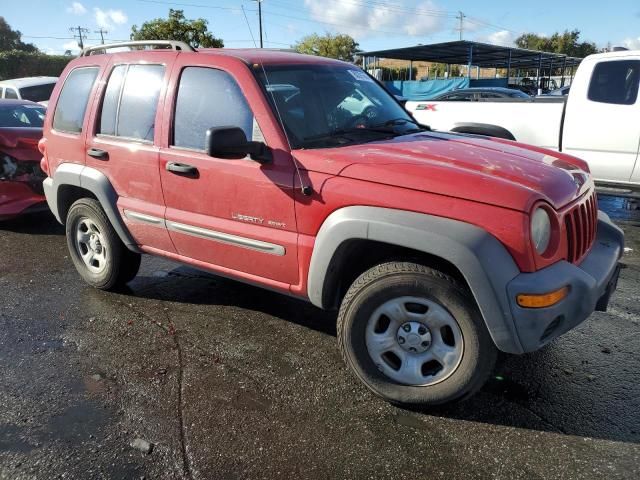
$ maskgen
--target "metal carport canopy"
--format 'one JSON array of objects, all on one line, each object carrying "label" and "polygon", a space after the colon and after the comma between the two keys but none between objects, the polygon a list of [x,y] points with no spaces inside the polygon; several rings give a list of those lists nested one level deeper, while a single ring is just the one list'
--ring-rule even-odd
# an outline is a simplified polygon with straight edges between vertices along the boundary
[{"label": "metal carport canopy", "polygon": [[527,68],[572,67],[579,64],[582,59],[561,54],[494,45],[480,42],[462,40],[449,42],[393,49],[364,52],[359,53],[358,56],[413,61],[425,61],[456,65],[470,65],[485,68]]}]

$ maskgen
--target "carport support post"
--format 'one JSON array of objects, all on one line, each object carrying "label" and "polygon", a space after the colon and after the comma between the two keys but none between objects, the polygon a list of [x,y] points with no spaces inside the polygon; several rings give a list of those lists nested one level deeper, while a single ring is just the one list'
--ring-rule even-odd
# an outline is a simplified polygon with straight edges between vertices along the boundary
[{"label": "carport support post", "polygon": [[413,80],[413,60],[410,60],[409,65],[409,76],[408,80],[410,81]]},{"label": "carport support post", "polygon": [[509,85],[509,80],[511,72],[512,51],[510,48],[509,52],[507,66],[507,88]]},{"label": "carport support post", "polygon": [[540,80],[542,72],[542,54],[539,54],[539,61],[537,73],[537,84],[536,82],[537,93],[539,96],[542,92],[542,89],[540,84]]},{"label": "carport support post", "polygon": [[566,70],[567,58],[567,56],[564,56],[564,60],[562,69],[561,88],[564,87]]},{"label": "carport support post", "polygon": [[471,44],[469,48],[468,63],[468,67],[467,76],[470,81],[471,78],[471,71],[473,59],[473,44]]}]

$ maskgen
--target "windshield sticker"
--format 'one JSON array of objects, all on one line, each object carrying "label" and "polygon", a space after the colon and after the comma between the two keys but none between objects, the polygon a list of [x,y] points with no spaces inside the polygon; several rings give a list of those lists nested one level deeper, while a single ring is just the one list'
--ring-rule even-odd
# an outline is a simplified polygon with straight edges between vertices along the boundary
[{"label": "windshield sticker", "polygon": [[356,80],[361,81],[373,82],[373,81],[364,71],[360,70],[348,70],[348,71]]}]

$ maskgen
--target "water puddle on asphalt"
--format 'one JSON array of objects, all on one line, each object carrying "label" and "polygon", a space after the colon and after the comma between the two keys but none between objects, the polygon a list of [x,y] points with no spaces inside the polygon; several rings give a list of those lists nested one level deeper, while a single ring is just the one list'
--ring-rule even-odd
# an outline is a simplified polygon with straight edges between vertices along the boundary
[{"label": "water puddle on asphalt", "polygon": [[31,444],[22,438],[23,432],[21,428],[15,425],[0,425],[0,452],[28,453],[29,452],[37,447]]}]

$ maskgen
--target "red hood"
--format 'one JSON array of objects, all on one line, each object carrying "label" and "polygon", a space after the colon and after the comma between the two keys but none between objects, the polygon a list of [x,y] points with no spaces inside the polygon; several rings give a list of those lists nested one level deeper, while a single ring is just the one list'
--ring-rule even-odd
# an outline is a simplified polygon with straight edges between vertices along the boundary
[{"label": "red hood", "polygon": [[471,200],[528,212],[535,201],[544,199],[557,209],[569,203],[593,185],[586,163],[579,159],[558,153],[506,141],[445,133],[427,132],[382,141],[336,148],[304,150],[297,150],[293,153],[302,166],[307,170],[396,186]]},{"label": "red hood", "polygon": [[0,130],[0,152],[5,152],[18,160],[31,161],[40,160],[42,156],[38,150],[38,142],[42,137],[42,128],[12,128],[2,127]]}]

